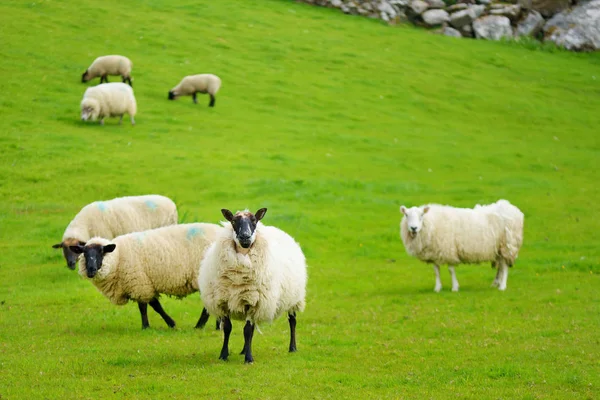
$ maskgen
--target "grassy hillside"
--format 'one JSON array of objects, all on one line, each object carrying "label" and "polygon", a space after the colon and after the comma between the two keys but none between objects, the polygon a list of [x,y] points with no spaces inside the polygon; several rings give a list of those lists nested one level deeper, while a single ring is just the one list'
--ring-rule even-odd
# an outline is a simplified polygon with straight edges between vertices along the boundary
[{"label": "grassy hillside", "polygon": [[[373,398],[484,398],[539,399],[594,398],[599,396],[600,259],[598,162],[600,154],[600,58],[598,54],[549,53],[510,44],[448,38],[288,1],[168,1],[120,2],[48,1],[24,2],[0,1],[0,103],[0,395],[1,399],[198,398]],[[287,354],[288,328],[284,318],[264,327],[254,340],[255,365],[247,366],[238,355],[220,363],[221,332],[192,329],[202,307],[197,294],[183,300],[163,299],[163,306],[179,325],[172,331],[151,310],[149,330],[142,331],[136,304],[114,307],[92,286],[67,269],[59,252],[51,248],[79,208],[93,200],[156,192],[174,198],[185,221],[221,221],[220,209],[269,208],[264,222],[283,228],[301,243],[309,261],[308,309],[298,317],[298,353]],[[489,287],[495,272],[487,265],[457,267],[461,291],[451,294],[449,274],[443,268],[443,292],[435,294],[433,268],[407,256],[398,235],[399,207],[434,202],[468,207],[506,197],[526,214],[525,243],[503,293]],[[117,53],[131,57],[138,110],[135,127],[112,118],[103,126],[79,121],[79,103],[86,86],[79,77],[97,55]],[[166,94],[185,74],[215,72],[224,80],[214,109],[207,108],[208,96],[169,101]],[[232,352],[243,346],[242,322],[234,322]]]}]

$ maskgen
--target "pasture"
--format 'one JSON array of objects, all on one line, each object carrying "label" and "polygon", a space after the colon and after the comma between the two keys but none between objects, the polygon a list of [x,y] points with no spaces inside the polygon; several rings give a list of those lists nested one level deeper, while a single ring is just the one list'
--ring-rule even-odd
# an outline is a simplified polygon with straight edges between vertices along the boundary
[{"label": "pasture", "polygon": [[[0,3],[1,58],[0,65],[0,399],[184,399],[193,398],[288,399],[438,399],[442,398],[513,399],[592,399],[600,396],[600,238],[599,229],[600,87],[600,54],[576,54],[511,43],[458,40],[403,26],[389,27],[379,22],[283,0],[164,1],[98,2],[51,0],[28,2],[8,0]],[[150,310],[150,328],[142,332],[137,305],[114,306],[91,285],[66,268],[60,252],[51,248],[79,208],[95,200],[147,193],[159,193],[175,199],[182,221],[219,222],[221,207],[233,210],[269,208],[263,223],[282,227],[302,245],[309,267],[306,311],[298,316],[298,353],[287,354],[288,324],[283,317],[254,336],[254,365],[242,364],[243,323],[234,321],[229,362],[218,361],[222,337],[212,318],[205,330],[193,330],[202,306],[198,295],[161,301],[178,326],[171,330]],[[490,287],[495,273],[488,264],[457,267],[460,291],[452,294],[447,268],[442,267],[443,292],[435,294],[433,268],[407,255],[399,237],[400,207],[432,202],[467,207],[506,198],[525,212],[525,241],[504,293]],[[139,107],[135,126],[108,118],[104,126],[79,121],[79,103],[86,87],[100,82],[81,83],[81,75],[97,55],[124,54],[133,60],[133,86]],[[166,94],[184,75],[214,72],[224,81],[214,109],[208,107],[208,95],[169,101]]]}]

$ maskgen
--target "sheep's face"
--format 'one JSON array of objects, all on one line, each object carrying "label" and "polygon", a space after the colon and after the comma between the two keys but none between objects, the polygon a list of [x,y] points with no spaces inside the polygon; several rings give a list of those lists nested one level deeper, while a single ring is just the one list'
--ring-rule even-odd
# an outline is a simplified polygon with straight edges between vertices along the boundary
[{"label": "sheep's face", "polygon": [[168,99],[171,100],[175,100],[177,96],[173,90],[169,91],[168,95]]},{"label": "sheep's face", "polygon": [[77,245],[73,246],[70,246],[71,251],[77,254],[84,254],[87,278],[94,278],[102,266],[104,254],[108,253],[113,252],[116,247],[116,244],[110,244],[103,246],[99,244],[92,244],[85,246]]},{"label": "sheep's face", "polygon": [[82,75],[82,83],[84,83],[88,81],[89,80],[88,75],[88,70],[86,70]]},{"label": "sheep's face", "polygon": [[267,209],[265,208],[261,208],[254,214],[248,211],[238,212],[234,215],[228,209],[222,209],[221,211],[223,215],[232,225],[235,235],[234,240],[239,247],[246,249],[250,248],[254,243],[256,236],[256,229],[258,222],[265,216]]},{"label": "sheep's face", "polygon": [[429,206],[421,207],[412,207],[407,209],[405,206],[401,206],[400,210],[406,220],[408,232],[413,237],[415,237],[421,229],[423,225],[423,220],[424,216],[429,210]]},{"label": "sheep's face", "polygon": [[94,121],[98,118],[99,114],[99,110],[96,104],[93,103],[89,101],[84,101],[81,105],[81,117],[82,121],[90,121],[88,120]]},{"label": "sheep's face", "polygon": [[76,246],[74,245],[84,246],[85,242],[70,238],[71,239],[66,239],[62,242],[54,245],[52,247],[57,249],[62,247],[63,255],[67,262],[68,269],[74,270],[79,255],[73,252],[70,248],[70,246]]}]

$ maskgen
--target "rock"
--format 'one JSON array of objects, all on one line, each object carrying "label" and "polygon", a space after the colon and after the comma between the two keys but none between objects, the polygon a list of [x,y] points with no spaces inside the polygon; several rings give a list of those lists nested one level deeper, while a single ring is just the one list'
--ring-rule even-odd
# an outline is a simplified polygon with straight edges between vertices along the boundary
[{"label": "rock", "polygon": [[480,17],[484,12],[486,7],[483,5],[473,5],[469,7],[470,12],[471,11],[473,19],[476,19]]},{"label": "rock", "polygon": [[382,1],[378,4],[377,9],[382,13],[388,14],[389,17],[392,18],[396,15],[396,11],[392,5],[387,2],[383,1]]},{"label": "rock", "polygon": [[465,9],[454,13],[449,16],[449,23],[455,28],[460,28],[465,25],[471,24],[474,20],[472,12],[467,9]]},{"label": "rock", "polygon": [[553,41],[556,44],[569,50],[584,51],[600,50],[600,0],[594,0],[589,2],[580,4],[569,11],[564,11],[556,15],[548,21],[544,27],[544,32],[545,40]]},{"label": "rock", "polygon": [[469,24],[461,27],[459,30],[462,36],[466,38],[474,38],[474,34],[472,26]]},{"label": "rock", "polygon": [[462,36],[460,32],[452,27],[447,26],[442,29],[442,34],[446,36],[456,37],[461,38]]},{"label": "rock", "polygon": [[404,8],[408,6],[409,2],[409,0],[389,0],[386,2],[393,6],[398,6],[396,7]]},{"label": "rock", "polygon": [[468,5],[464,3],[457,3],[446,8],[446,11],[450,13],[457,11],[463,10],[468,8]]},{"label": "rock", "polygon": [[525,8],[525,9],[538,11],[544,17],[548,18],[568,8],[571,3],[571,0],[518,0],[518,4]]},{"label": "rock", "polygon": [[478,5],[479,4],[486,5],[490,4],[492,0],[477,0]]},{"label": "rock", "polygon": [[442,0],[425,0],[425,1],[428,5],[430,9],[441,9],[446,7],[446,5],[444,1]]},{"label": "rock", "polygon": [[538,35],[541,31],[545,23],[544,19],[538,11],[530,10],[526,17],[519,22],[515,31],[515,35],[520,37],[523,36],[530,36],[534,37]]},{"label": "rock", "polygon": [[488,15],[478,19],[473,22],[473,28],[475,35],[478,39],[497,40],[504,38],[511,38],[513,35],[512,29],[509,18],[504,16]]},{"label": "rock", "polygon": [[426,10],[421,16],[424,22],[429,26],[436,26],[448,21],[449,17],[448,13],[444,10],[438,9]]},{"label": "rock", "polygon": [[[512,21],[517,21],[521,13],[521,6],[517,4],[515,5],[508,5],[501,8],[497,8],[493,9],[490,10],[490,15],[502,15],[507,17]],[[492,7],[494,6],[493,4]]]},{"label": "rock", "polygon": [[417,15],[421,15],[424,11],[428,9],[429,5],[425,2],[420,0],[413,0],[410,5],[410,9]]},{"label": "rock", "polygon": [[343,4],[342,0],[330,0],[330,5],[337,8],[341,7],[342,3]]}]

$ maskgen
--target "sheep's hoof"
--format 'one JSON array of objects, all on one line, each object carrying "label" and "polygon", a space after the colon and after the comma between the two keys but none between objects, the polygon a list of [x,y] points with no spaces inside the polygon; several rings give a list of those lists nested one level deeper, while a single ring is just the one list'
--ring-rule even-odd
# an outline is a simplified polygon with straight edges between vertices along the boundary
[{"label": "sheep's hoof", "polygon": [[440,286],[436,286],[434,289],[435,292],[438,293],[441,291],[442,287]]},{"label": "sheep's hoof", "polygon": [[458,292],[459,291],[459,287],[457,286],[452,288],[452,292]]},{"label": "sheep's hoof", "polygon": [[502,287],[501,285],[498,289],[501,291],[505,291],[506,290],[506,286]]},{"label": "sheep's hoof", "polygon": [[254,360],[251,356],[250,358],[246,358],[245,360],[245,364],[253,364],[254,362]]}]

